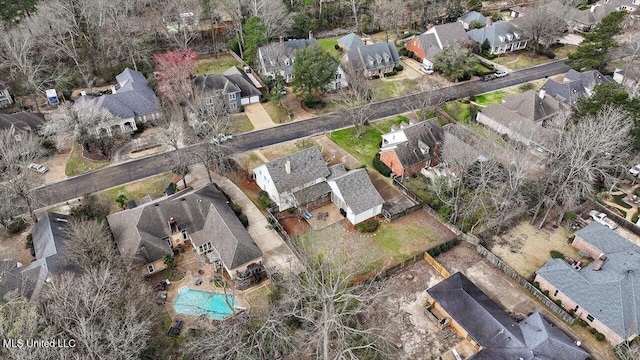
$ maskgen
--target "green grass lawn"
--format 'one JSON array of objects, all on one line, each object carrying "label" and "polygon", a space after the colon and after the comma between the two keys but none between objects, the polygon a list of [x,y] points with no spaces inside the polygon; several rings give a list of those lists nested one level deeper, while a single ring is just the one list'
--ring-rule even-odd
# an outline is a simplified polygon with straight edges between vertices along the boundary
[{"label": "green grass lawn", "polygon": [[339,59],[342,54],[343,53],[339,50],[335,49],[335,45],[339,44],[338,43],[337,41],[338,37],[333,37],[335,38],[319,39],[317,41],[318,45],[323,49],[329,53],[335,60],[339,60]]},{"label": "green grass lawn", "polygon": [[492,92],[479,95],[478,96],[477,94],[475,102],[481,105],[500,104],[502,101],[508,94],[506,91],[502,90]]},{"label": "green grass lawn", "polygon": [[446,112],[459,122],[464,124],[468,124],[471,116],[470,104],[464,104],[459,101],[451,101],[446,103],[444,107],[444,111]]},{"label": "green grass lawn", "polygon": [[376,99],[381,100],[387,99],[404,95],[416,92],[419,88],[417,82],[412,79],[404,79],[392,81],[384,81],[381,79],[375,80],[375,84],[373,85],[375,94],[376,94]]},{"label": "green grass lawn", "polygon": [[65,165],[65,175],[69,176],[73,176],[81,174],[85,172],[90,171],[96,170],[105,167],[111,163],[108,161],[94,161],[86,159],[81,156],[81,148],[79,144],[74,144],[69,157]]},{"label": "green grass lawn", "polygon": [[[525,52],[521,51],[516,54],[504,55],[497,57],[493,61],[499,64],[505,65],[508,69],[516,70],[533,66],[550,62],[552,60],[542,55],[537,55],[532,52],[527,51]],[[518,59],[515,63],[512,62]]]},{"label": "green grass lawn", "polygon": [[364,127],[364,132],[360,138],[356,139],[356,132],[355,128],[349,128],[335,131],[329,134],[329,138],[341,147],[359,160],[362,164],[370,165],[375,155],[379,150],[379,145],[382,139],[380,133],[371,127]]},{"label": "green grass lawn", "polygon": [[552,50],[555,54],[557,59],[567,58],[570,53],[575,52],[578,47],[577,45],[565,44],[564,46],[556,48]]},{"label": "green grass lawn", "polygon": [[172,173],[162,173],[164,174],[157,175],[141,180],[116,187],[99,192],[111,199],[116,209],[118,205],[114,201],[119,195],[124,194],[128,200],[134,200],[137,204],[145,195],[163,195],[165,189],[169,184],[173,175]]},{"label": "green grass lawn", "polygon": [[199,60],[196,64],[196,74],[221,74],[229,68],[233,66],[240,65],[232,55],[223,53],[216,58],[215,57],[204,59]]},{"label": "green grass lawn", "polygon": [[619,195],[612,195],[613,202],[618,205],[619,205],[624,208],[628,209],[632,208],[632,206],[628,204],[623,200],[626,196],[626,194],[621,194]]},{"label": "green grass lawn", "polygon": [[288,109],[282,106],[280,106],[270,101],[269,102],[263,103],[263,107],[270,117],[274,123],[284,123],[292,120],[288,115]]},{"label": "green grass lawn", "polygon": [[254,129],[253,125],[249,119],[245,114],[232,114],[232,120],[229,132],[234,133],[242,133],[250,131]]},{"label": "green grass lawn", "polygon": [[494,72],[493,69],[491,69],[486,66],[482,63],[480,62],[476,62],[474,66],[476,73],[477,76],[483,76]]},{"label": "green grass lawn", "polygon": [[384,119],[373,122],[371,126],[378,130],[381,134],[388,133],[393,125],[399,125],[404,122],[409,124],[410,119],[401,115],[393,117]]}]

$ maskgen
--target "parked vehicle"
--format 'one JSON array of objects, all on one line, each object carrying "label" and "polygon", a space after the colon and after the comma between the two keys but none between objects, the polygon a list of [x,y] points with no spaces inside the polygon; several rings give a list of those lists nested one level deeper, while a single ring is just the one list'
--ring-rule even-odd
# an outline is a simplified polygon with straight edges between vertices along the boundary
[{"label": "parked vehicle", "polygon": [[426,65],[422,64],[424,65],[420,65],[419,70],[423,72],[424,73],[429,75],[434,73],[433,67]]},{"label": "parked vehicle", "polygon": [[593,220],[607,227],[612,230],[616,229],[618,226],[618,224],[609,218],[608,218],[606,214],[599,212],[595,210],[593,210],[589,212],[589,214]]},{"label": "parked vehicle", "polygon": [[445,102],[452,101],[457,99],[456,96],[449,94],[445,94],[443,97],[443,101]]},{"label": "parked vehicle", "polygon": [[220,133],[212,138],[211,140],[213,143],[217,143],[219,144],[233,139],[233,135],[232,134],[228,134]]},{"label": "parked vehicle", "polygon": [[308,210],[304,210],[302,214],[304,218],[308,220],[312,218],[313,216]]},{"label": "parked vehicle", "polygon": [[638,164],[629,169],[629,173],[633,176],[640,176],[640,164]]},{"label": "parked vehicle", "polygon": [[494,79],[497,77],[493,74],[489,74],[484,76],[481,78],[481,81],[489,81]]},{"label": "parked vehicle", "polygon": [[48,169],[46,166],[35,163],[30,163],[28,166],[29,169],[37,172],[41,174],[47,173]]},{"label": "parked vehicle", "polygon": [[494,74],[494,76],[497,78],[499,78],[507,76],[509,74],[505,71],[499,71]]}]

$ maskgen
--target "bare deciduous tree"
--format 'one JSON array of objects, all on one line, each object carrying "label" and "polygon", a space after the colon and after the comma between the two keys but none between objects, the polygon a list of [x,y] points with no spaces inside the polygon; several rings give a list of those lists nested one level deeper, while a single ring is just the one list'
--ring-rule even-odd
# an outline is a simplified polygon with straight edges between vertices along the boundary
[{"label": "bare deciduous tree", "polygon": [[147,346],[151,331],[151,319],[155,308],[146,303],[151,296],[150,290],[139,283],[139,279],[131,277],[129,273],[106,265],[88,269],[81,275],[66,273],[55,278],[42,294],[42,312],[46,314],[48,323],[54,326],[64,334],[76,340],[77,346],[73,349],[74,357],[85,359],[101,359],[108,358],[128,360],[139,359],[141,354]]},{"label": "bare deciduous tree", "polygon": [[94,220],[87,220],[83,221],[74,221],[65,231],[65,236],[68,244],[65,249],[65,259],[80,269],[86,270],[106,264],[113,266],[120,265],[120,256],[114,245],[111,235],[106,226],[102,221]]},{"label": "bare deciduous tree", "polygon": [[[596,116],[587,116],[581,119],[575,124],[563,116],[555,120],[565,123],[556,125],[562,130],[552,147],[546,166],[549,171],[548,179],[540,196],[532,221],[540,220],[539,227],[543,226],[552,208],[556,205],[561,205],[562,210],[561,214],[568,210],[573,210],[581,200],[594,195],[594,185],[598,182],[602,182],[607,186],[616,183],[618,175],[626,170],[625,166],[631,147],[631,141],[629,133],[632,126],[631,122],[622,109],[611,107],[605,107]],[[562,221],[562,214],[558,222]]]},{"label": "bare deciduous tree", "polygon": [[251,16],[259,17],[267,27],[267,35],[273,37],[288,33],[293,24],[292,17],[284,3],[280,0],[243,0]]},{"label": "bare deciduous tree", "polygon": [[167,3],[167,6],[163,7],[163,18],[164,26],[169,37],[179,48],[186,49],[193,41],[199,37],[200,30],[201,7],[198,0],[175,0]]},{"label": "bare deciduous tree", "polygon": [[522,29],[524,33],[531,37],[532,44],[546,49],[560,38],[567,29],[567,24],[560,14],[555,14],[542,3],[527,9],[526,15],[519,19],[518,27]]}]

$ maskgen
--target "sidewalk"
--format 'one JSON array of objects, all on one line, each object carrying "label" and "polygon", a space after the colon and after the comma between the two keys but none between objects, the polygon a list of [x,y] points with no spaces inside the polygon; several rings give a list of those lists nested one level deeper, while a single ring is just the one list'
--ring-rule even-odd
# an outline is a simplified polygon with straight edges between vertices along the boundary
[{"label": "sidewalk", "polygon": [[[250,199],[235,184],[225,177],[212,173],[213,180],[234,202],[242,207],[243,213],[247,216],[249,223],[247,230],[263,253],[263,260],[266,268],[276,268],[280,272],[284,273],[289,272],[294,272],[298,273],[302,271],[302,265],[293,252],[276,231],[269,228],[269,223],[266,218]],[[194,165],[190,167],[190,172],[187,176],[187,181],[193,188],[199,188],[208,185],[208,177],[205,168],[201,165]]]}]

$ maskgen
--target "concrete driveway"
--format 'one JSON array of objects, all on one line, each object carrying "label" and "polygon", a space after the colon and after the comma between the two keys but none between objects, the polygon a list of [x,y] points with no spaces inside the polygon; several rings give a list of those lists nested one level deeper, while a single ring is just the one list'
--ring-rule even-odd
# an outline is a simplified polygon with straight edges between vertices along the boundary
[{"label": "concrete driveway", "polygon": [[567,34],[558,41],[563,44],[579,45],[584,39],[584,37],[578,34]]},{"label": "concrete driveway", "polygon": [[[298,273],[302,271],[302,265],[297,257],[276,231],[270,228],[269,223],[266,218],[248,197],[230,180],[217,174],[212,173],[213,180],[231,199],[235,203],[241,206],[244,214],[248,217],[249,223],[247,230],[258,246],[263,253],[263,258],[264,264],[267,269],[274,268],[283,273],[290,272]],[[194,165],[190,167],[190,172],[187,176],[187,181],[192,187],[197,188],[208,185],[208,176],[205,168],[201,165]]]},{"label": "concrete driveway", "polygon": [[361,164],[358,160],[343,149],[338,145],[332,141],[325,135],[321,135],[312,138],[315,141],[323,147],[323,155],[328,155],[334,159],[330,163],[343,163],[347,167],[351,169],[357,168]]},{"label": "concrete driveway", "polygon": [[272,120],[269,115],[264,108],[261,103],[255,103],[255,104],[244,105],[244,112],[252,123],[254,130],[258,130],[272,127],[276,125]]},{"label": "concrete driveway", "polygon": [[405,77],[407,78],[414,79],[414,80],[422,78],[424,74],[421,72],[419,70],[420,63],[413,59],[405,59],[401,61],[404,69],[403,72]]}]

